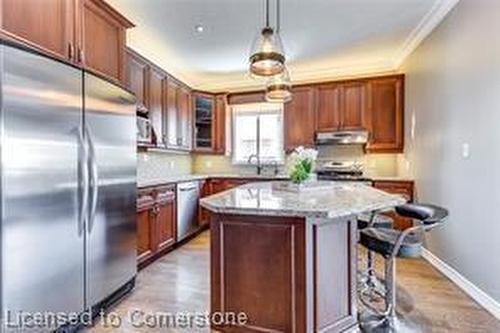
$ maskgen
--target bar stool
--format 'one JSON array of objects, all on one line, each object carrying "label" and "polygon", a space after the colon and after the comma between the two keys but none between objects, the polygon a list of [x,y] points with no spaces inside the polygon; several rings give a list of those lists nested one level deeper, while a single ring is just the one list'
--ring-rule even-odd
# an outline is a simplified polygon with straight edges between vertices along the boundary
[{"label": "bar stool", "polygon": [[[373,251],[367,250],[365,269],[358,269],[358,292],[360,293],[376,291],[382,290],[383,287],[375,277],[373,254]],[[393,229],[393,219],[389,216],[380,214],[378,211],[373,211],[369,214],[361,214],[357,219],[357,225],[358,231],[368,228],[380,228]],[[358,267],[361,267],[362,260],[358,260]]]},{"label": "bar stool", "polygon": [[406,217],[414,219],[414,226],[402,231],[391,229],[369,227],[360,231],[360,244],[368,250],[379,254],[385,259],[384,266],[384,287],[383,296],[385,308],[381,310],[378,309],[360,294],[360,300],[369,310],[361,314],[359,319],[361,327],[365,332],[394,332],[399,331],[396,316],[396,268],[395,261],[396,257],[403,258],[415,258],[420,257],[424,238],[424,232],[428,231],[442,224],[448,215],[448,211],[444,208],[433,205],[425,204],[407,204],[396,207],[397,214]]}]

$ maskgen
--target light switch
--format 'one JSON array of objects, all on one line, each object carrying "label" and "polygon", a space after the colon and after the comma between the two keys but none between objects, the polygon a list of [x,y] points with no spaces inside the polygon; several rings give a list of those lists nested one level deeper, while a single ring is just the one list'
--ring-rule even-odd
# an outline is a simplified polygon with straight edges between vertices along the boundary
[{"label": "light switch", "polygon": [[467,143],[463,143],[462,146],[462,156],[464,159],[468,159],[470,156],[470,145]]}]

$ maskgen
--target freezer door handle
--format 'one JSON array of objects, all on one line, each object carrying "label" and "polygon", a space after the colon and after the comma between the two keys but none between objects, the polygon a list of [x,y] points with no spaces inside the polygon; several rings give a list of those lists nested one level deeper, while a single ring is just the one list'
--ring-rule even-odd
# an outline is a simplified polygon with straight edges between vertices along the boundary
[{"label": "freezer door handle", "polygon": [[81,196],[78,219],[78,236],[82,235],[84,231],[85,220],[88,209],[89,185],[88,162],[88,155],[87,146],[84,139],[82,131],[80,128],[75,128],[75,132],[77,137],[78,143],[78,168],[79,190],[80,196]]},{"label": "freezer door handle", "polygon": [[96,158],[95,146],[94,146],[91,134],[88,128],[86,128],[86,136],[88,143],[89,151],[88,156],[89,154],[88,162],[89,160],[89,172],[90,182],[89,180],[91,198],[90,202],[90,206],[88,218],[88,232],[91,233],[94,223],[97,206],[98,200],[98,178],[99,180]]}]

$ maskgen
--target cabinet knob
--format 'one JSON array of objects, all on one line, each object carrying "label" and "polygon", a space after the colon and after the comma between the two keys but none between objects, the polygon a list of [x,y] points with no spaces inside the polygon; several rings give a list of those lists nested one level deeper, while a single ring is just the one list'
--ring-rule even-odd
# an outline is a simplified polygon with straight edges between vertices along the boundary
[{"label": "cabinet knob", "polygon": [[79,46],[78,48],[77,57],[77,62],[79,63],[83,63],[84,61],[84,55],[82,50]]}]

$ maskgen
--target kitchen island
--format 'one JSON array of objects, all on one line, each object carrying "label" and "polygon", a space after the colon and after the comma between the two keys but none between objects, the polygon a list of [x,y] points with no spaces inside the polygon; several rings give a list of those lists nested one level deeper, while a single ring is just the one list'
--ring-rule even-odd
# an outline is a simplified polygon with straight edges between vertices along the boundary
[{"label": "kitchen island", "polygon": [[211,312],[245,312],[249,322],[241,326],[214,326],[218,331],[231,332],[342,332],[357,328],[356,286],[357,253],[357,229],[356,218],[359,214],[404,204],[405,200],[399,196],[389,194],[361,184],[331,183],[322,182],[323,186],[299,193],[279,190],[272,181],[248,184],[202,199],[200,204],[211,213]]}]

